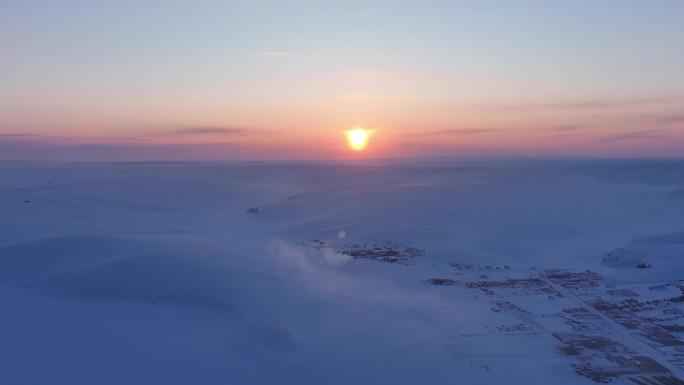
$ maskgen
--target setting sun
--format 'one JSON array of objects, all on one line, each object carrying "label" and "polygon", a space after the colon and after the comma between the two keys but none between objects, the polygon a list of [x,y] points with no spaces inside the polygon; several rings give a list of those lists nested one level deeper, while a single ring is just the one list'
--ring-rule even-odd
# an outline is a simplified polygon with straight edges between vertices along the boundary
[{"label": "setting sun", "polygon": [[366,146],[368,142],[369,136],[369,131],[365,129],[357,127],[351,130],[345,132],[348,142],[349,147],[354,150],[358,151],[363,150]]}]

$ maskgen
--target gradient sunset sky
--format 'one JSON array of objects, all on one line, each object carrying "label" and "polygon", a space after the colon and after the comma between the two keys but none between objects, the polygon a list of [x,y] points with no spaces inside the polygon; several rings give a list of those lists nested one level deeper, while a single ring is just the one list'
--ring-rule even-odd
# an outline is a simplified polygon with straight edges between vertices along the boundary
[{"label": "gradient sunset sky", "polygon": [[[526,0],[318,1],[251,0],[247,1],[165,1],[3,0],[0,7],[0,160],[175,160],[244,159],[344,159],[349,157],[460,156],[684,156],[684,0],[616,0],[530,1]],[[374,131],[368,147],[362,152],[349,151],[342,131],[361,125]]]}]

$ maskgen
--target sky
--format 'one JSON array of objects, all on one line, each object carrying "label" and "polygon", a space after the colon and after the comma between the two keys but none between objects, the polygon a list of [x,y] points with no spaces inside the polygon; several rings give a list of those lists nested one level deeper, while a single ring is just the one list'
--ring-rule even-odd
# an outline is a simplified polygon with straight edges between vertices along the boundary
[{"label": "sky", "polygon": [[[330,159],[429,156],[543,156],[684,157],[684,1],[678,0],[515,0],[413,0],[342,1],[222,0],[164,1],[2,0],[0,8],[0,160],[219,160]],[[362,126],[371,130],[370,142],[362,152],[348,149],[343,131]]]}]

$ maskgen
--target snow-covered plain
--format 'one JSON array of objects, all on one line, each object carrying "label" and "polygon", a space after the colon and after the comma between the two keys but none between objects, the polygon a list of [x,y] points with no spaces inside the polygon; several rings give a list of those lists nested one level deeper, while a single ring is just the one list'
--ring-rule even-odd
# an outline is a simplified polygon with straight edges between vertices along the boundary
[{"label": "snow-covered plain", "polygon": [[96,164],[0,163],[0,384],[312,384],[319,385],[436,384],[588,384],[604,381],[629,384],[679,384],[684,377],[684,303],[679,280],[684,278],[684,160],[520,160],[436,159],[345,163],[138,163]]}]

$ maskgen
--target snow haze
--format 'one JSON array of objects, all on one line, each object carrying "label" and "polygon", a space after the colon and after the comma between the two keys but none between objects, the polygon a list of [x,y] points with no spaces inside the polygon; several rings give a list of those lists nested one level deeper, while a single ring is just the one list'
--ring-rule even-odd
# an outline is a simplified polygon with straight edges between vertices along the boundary
[{"label": "snow haze", "polygon": [[441,159],[419,161],[182,163],[0,163],[0,337],[0,376],[6,384],[455,384],[590,384],[610,379],[615,383],[679,384],[684,376],[680,347],[684,323],[681,280],[684,276],[684,164],[681,160]]}]

